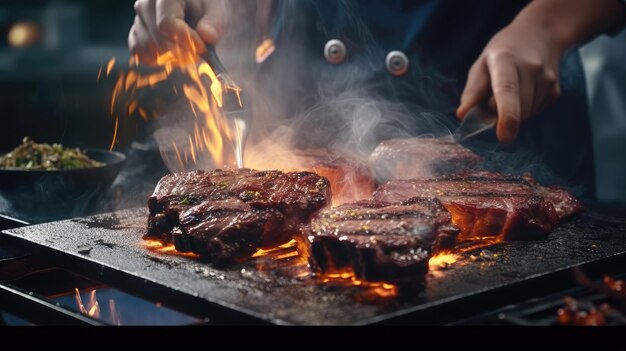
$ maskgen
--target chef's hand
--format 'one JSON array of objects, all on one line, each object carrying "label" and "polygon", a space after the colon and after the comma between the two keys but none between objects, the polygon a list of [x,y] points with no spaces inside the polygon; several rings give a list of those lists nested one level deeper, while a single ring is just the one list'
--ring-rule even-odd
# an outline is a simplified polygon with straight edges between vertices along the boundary
[{"label": "chef's hand", "polygon": [[496,132],[499,140],[504,143],[513,142],[517,136],[520,125],[530,117],[556,100],[560,96],[559,73],[559,64],[562,53],[541,28],[530,28],[523,30],[514,26],[508,26],[492,38],[470,70],[468,76],[468,80],[461,98],[461,104],[458,110],[458,115],[464,116],[471,107],[487,100],[492,94],[497,105],[498,120]]},{"label": "chef's hand", "polygon": [[204,52],[207,44],[214,44],[220,36],[223,25],[222,21],[225,10],[225,2],[213,0],[136,0],[134,7],[136,15],[132,26],[130,30],[128,42],[131,53],[137,55],[142,63],[152,65],[156,63],[157,53],[162,53],[177,45],[184,49],[189,49],[191,39],[199,54]]},{"label": "chef's hand", "polygon": [[624,23],[626,17],[622,0],[535,0],[528,5],[516,18],[512,23],[494,36],[469,71],[467,83],[461,97],[461,103],[456,114],[461,119],[473,106],[488,100],[490,96],[494,97],[497,108],[498,119],[496,131],[499,142],[510,143],[516,139],[521,124],[556,100],[560,96],[559,73],[559,63],[564,53],[574,45],[590,39],[594,36]]}]

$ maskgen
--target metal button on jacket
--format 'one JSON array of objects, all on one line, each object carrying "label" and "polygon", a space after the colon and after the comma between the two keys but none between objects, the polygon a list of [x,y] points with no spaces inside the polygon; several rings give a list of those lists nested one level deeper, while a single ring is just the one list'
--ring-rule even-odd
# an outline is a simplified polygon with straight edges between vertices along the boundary
[{"label": "metal button on jacket", "polygon": [[330,39],[326,44],[324,50],[324,56],[328,62],[334,64],[338,64],[342,63],[345,59],[347,55],[347,50],[345,44],[341,40],[335,39]]},{"label": "metal button on jacket", "polygon": [[409,67],[409,60],[407,56],[403,52],[399,51],[392,51],[387,54],[386,60],[386,66],[388,70],[392,75],[396,76],[400,76],[404,75],[407,71]]}]

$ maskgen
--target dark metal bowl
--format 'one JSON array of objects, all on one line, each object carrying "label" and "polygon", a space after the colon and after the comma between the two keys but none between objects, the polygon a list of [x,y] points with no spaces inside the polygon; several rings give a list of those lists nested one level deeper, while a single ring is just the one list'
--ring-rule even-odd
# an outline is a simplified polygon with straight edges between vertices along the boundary
[{"label": "dark metal bowl", "polygon": [[46,215],[50,218],[67,218],[83,214],[103,192],[109,188],[119,173],[126,159],[124,154],[112,151],[93,149],[87,149],[86,154],[91,158],[104,164],[105,166],[71,170],[54,170],[50,171],[42,170],[0,170],[0,195],[6,200],[13,210],[30,215]]}]

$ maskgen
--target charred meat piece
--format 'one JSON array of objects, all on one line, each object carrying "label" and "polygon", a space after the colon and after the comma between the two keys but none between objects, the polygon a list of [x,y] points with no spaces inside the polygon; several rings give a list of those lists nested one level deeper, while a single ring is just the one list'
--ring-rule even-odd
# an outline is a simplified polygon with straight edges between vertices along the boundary
[{"label": "charred meat piece", "polygon": [[440,139],[430,138],[411,138],[407,139],[394,139],[381,142],[370,156],[370,163],[377,182],[382,183],[389,180],[404,179],[429,179],[441,176],[474,169],[482,162],[482,158],[471,151],[456,143]]},{"label": "charred meat piece", "polygon": [[504,174],[486,171],[479,171],[481,172],[462,173],[455,176],[460,177],[470,177],[495,180],[499,180],[513,182],[520,182],[525,181],[530,188],[538,195],[542,197],[553,205],[561,221],[584,212],[584,208],[580,202],[568,191],[562,187],[554,186],[541,186],[538,182],[530,173],[525,173],[520,177],[513,176]]},{"label": "charred meat piece", "polygon": [[420,283],[428,269],[428,262],[432,252],[453,247],[459,230],[452,224],[450,216],[438,200],[416,198],[400,203],[390,203],[374,201],[361,201],[322,211],[315,217],[309,227],[308,240],[311,246],[311,266],[321,274],[353,271],[357,278],[369,281],[383,281],[406,286]]},{"label": "charred meat piece", "polygon": [[[445,177],[428,180],[398,180],[388,182],[375,191],[373,198],[378,201],[400,201],[413,197],[429,197],[438,198],[452,215],[452,222],[461,229],[460,241],[490,238],[497,240],[521,240],[543,238],[553,230],[559,220],[580,212],[583,208],[568,192],[562,189],[542,187],[530,182],[531,178],[516,177],[487,172],[472,173]],[[556,211],[555,206],[560,208],[560,212]]]},{"label": "charred meat piece", "polygon": [[552,203],[561,221],[584,212],[584,208],[582,205],[570,192],[563,188],[556,186],[541,186],[532,175],[526,173],[521,177],[525,180],[534,188],[535,192],[551,203]]},{"label": "charred meat piece", "polygon": [[315,174],[307,172],[284,173],[277,171],[258,171],[243,169],[234,171],[218,170],[210,172],[200,171],[170,174],[162,178],[148,201],[149,211],[147,238],[165,238],[173,241],[177,249],[182,252],[194,252],[219,265],[227,264],[235,259],[247,257],[259,248],[273,247],[289,241],[301,224],[308,222],[311,216],[330,202],[331,194],[328,180]]}]

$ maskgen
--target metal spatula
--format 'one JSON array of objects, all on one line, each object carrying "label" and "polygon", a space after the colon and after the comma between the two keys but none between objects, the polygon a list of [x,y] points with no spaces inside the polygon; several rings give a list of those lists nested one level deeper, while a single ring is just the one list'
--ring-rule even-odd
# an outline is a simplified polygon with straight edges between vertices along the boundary
[{"label": "metal spatula", "polygon": [[244,149],[249,132],[251,121],[251,115],[244,102],[242,89],[233,80],[228,73],[218,57],[214,46],[208,44],[207,50],[202,57],[211,67],[222,84],[224,88],[223,95],[223,111],[229,125],[230,130],[233,131],[233,140],[236,156],[236,160],[238,168],[243,168],[244,153]]},{"label": "metal spatula", "polygon": [[495,127],[497,120],[497,113],[484,104],[479,104],[470,109],[469,111],[461,122],[460,126],[453,132],[453,137],[456,142],[461,142],[466,140],[485,131]]}]

